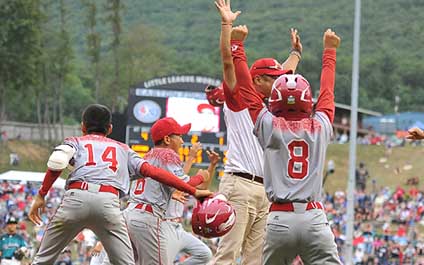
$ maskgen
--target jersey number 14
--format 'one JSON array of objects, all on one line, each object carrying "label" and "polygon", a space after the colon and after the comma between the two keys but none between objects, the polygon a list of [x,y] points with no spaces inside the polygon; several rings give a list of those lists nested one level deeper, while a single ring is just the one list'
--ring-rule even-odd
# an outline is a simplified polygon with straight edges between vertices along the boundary
[{"label": "jersey number 14", "polygon": [[[113,172],[117,172],[117,168],[118,162],[116,158],[116,147],[110,146],[108,146],[103,152],[101,158],[103,162],[108,162],[110,163],[109,167]],[[97,164],[94,160],[93,144],[87,144],[83,146],[88,149],[87,150],[88,156],[88,161],[86,162],[86,166],[94,166]]]}]

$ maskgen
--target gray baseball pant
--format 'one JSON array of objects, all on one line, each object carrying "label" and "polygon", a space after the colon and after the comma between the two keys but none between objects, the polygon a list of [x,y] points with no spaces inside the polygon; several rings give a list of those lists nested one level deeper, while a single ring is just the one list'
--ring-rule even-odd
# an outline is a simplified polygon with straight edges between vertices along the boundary
[{"label": "gray baseball pant", "polygon": [[169,221],[163,221],[162,224],[162,232],[167,238],[166,246],[168,259],[171,261],[174,260],[177,254],[182,251],[191,255],[191,257],[185,260],[179,264],[184,265],[206,265],[210,261],[212,257],[212,253],[208,246],[199,239],[192,234],[185,231],[181,223]]},{"label": "gray baseball pant", "polygon": [[171,264],[167,257],[166,246],[166,236],[161,231],[161,218],[154,215],[141,209],[133,208],[127,208],[123,213],[126,220],[129,233],[135,252],[136,265],[166,265]]},{"label": "gray baseball pant", "polygon": [[117,265],[134,265],[133,251],[124,220],[119,207],[120,202],[118,196],[112,193],[73,189],[66,191],[60,206],[47,227],[38,252],[33,261],[32,265],[50,265],[54,263],[60,253],[79,232],[86,228],[91,229],[102,242],[112,264]]},{"label": "gray baseball pant", "polygon": [[341,264],[338,254],[333,234],[328,223],[328,221],[324,211],[320,209],[314,209],[306,211],[306,204],[303,210],[295,211],[296,212],[274,211],[269,213],[267,221],[265,242],[263,256],[263,264],[268,265],[280,265],[285,264],[290,265],[298,254],[304,263],[313,265],[334,264]]}]

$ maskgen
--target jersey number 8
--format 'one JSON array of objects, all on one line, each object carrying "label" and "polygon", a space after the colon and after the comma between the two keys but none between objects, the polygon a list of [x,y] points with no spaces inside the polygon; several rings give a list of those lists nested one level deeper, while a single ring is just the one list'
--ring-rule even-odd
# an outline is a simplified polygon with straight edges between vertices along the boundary
[{"label": "jersey number 8", "polygon": [[288,146],[289,151],[288,172],[288,176],[295,179],[302,179],[308,175],[309,162],[308,157],[309,159],[309,148],[308,143],[303,140],[292,140]]}]

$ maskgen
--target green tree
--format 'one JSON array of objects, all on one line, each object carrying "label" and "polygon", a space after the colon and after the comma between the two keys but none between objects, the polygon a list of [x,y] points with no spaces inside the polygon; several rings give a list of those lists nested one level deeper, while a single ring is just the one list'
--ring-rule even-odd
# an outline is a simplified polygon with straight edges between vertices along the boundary
[{"label": "green tree", "polygon": [[100,66],[101,44],[101,36],[97,29],[98,13],[97,5],[95,1],[91,0],[83,0],[82,2],[86,8],[87,12],[85,24],[88,28],[88,31],[86,37],[87,49],[87,53],[90,59],[91,69],[94,69],[93,77],[94,81],[95,91],[95,101],[99,103],[100,83]]},{"label": "green tree", "polygon": [[105,7],[107,13],[106,20],[110,23],[112,30],[112,37],[111,48],[113,56],[113,65],[114,69],[113,74],[114,77],[110,88],[111,110],[113,112],[115,112],[117,107],[118,101],[118,96],[120,91],[122,91],[121,82],[121,75],[119,51],[121,42],[122,24],[121,13],[124,8],[124,6],[120,0],[107,0]]},{"label": "green tree", "polygon": [[[7,119],[14,120],[24,117],[29,118],[32,112],[31,104],[35,89],[41,82],[36,70],[36,66],[40,56],[40,32],[41,14],[38,6],[40,1],[28,0],[17,0],[15,1],[1,1],[0,4],[0,121]],[[19,102],[17,99],[23,100],[16,106],[12,104]]]}]

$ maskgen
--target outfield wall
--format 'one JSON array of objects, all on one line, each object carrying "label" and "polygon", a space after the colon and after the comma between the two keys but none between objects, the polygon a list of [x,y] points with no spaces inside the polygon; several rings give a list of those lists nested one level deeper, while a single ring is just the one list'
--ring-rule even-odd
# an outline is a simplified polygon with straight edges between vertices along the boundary
[{"label": "outfield wall", "polygon": [[78,125],[63,125],[63,137],[61,132],[61,128],[59,124],[54,125],[50,125],[44,124],[41,126],[35,123],[25,123],[19,122],[5,121],[0,123],[0,130],[1,140],[12,139],[29,140],[33,140],[35,141],[40,140],[61,141],[65,138],[71,136],[77,136],[81,135],[80,126]]}]

